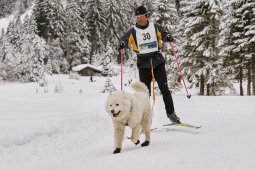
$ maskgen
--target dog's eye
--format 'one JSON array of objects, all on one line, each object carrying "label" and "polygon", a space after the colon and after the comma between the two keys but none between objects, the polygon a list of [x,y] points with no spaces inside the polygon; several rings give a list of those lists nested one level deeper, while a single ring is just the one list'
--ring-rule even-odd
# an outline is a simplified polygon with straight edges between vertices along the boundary
[{"label": "dog's eye", "polygon": [[112,105],[109,106],[112,107]]},{"label": "dog's eye", "polygon": [[119,104],[116,104],[116,106],[119,106]]}]

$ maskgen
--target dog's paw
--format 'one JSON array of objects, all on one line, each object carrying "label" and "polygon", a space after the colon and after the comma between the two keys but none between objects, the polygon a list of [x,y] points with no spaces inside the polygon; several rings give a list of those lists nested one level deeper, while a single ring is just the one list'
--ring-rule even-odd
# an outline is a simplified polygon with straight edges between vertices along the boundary
[{"label": "dog's paw", "polygon": [[148,142],[147,140],[140,145],[143,147],[148,146],[149,145],[149,141]]},{"label": "dog's paw", "polygon": [[136,145],[138,145],[140,143],[139,138],[135,144]]},{"label": "dog's paw", "polygon": [[121,149],[122,148],[116,148],[114,152],[112,153],[115,154],[120,153]]}]

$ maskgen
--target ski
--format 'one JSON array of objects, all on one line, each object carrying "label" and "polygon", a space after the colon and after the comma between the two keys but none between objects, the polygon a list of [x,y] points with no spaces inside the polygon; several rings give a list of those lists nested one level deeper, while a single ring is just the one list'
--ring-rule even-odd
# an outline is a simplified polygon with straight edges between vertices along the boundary
[{"label": "ski", "polygon": [[194,125],[181,122],[182,123],[172,123],[162,125],[164,126],[180,126],[192,128],[197,129],[201,128],[203,126],[198,126]]},{"label": "ski", "polygon": [[[198,126],[191,124],[180,122],[182,123],[172,123],[161,125],[164,126],[179,126],[186,127],[190,128],[197,129],[201,128],[203,126]],[[156,127],[155,128],[151,128],[151,132],[155,131],[159,128]],[[125,138],[130,139],[132,138],[128,136]],[[139,132],[142,134],[143,134],[143,131]]]}]

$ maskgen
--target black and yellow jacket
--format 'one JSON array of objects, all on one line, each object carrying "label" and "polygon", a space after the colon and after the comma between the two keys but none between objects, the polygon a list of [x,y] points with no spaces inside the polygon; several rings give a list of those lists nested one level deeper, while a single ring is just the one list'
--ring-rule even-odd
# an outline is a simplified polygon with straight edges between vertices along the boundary
[{"label": "black and yellow jacket", "polygon": [[[137,64],[138,68],[151,68],[151,64],[150,59],[152,59],[153,65],[154,68],[161,64],[165,62],[165,60],[160,51],[153,52],[144,54],[139,54],[139,50],[137,45],[136,36],[136,31],[134,27],[132,27],[132,28],[128,30],[120,40],[120,42],[124,42],[125,46],[125,48],[132,48],[133,51],[136,52],[138,58],[137,60]],[[166,38],[169,33],[166,32],[163,27],[157,24],[154,24],[155,29],[158,43],[158,49],[162,49],[163,45],[163,42],[167,42],[167,38]],[[149,26],[149,22],[148,24],[144,26],[140,26],[136,24],[136,27],[140,29],[145,29]]]}]

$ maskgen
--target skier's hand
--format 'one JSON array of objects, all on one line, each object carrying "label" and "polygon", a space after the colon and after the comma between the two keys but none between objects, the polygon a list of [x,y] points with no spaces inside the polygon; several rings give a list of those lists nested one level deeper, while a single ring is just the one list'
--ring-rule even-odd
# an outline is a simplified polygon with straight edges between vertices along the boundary
[{"label": "skier's hand", "polygon": [[173,38],[171,34],[167,34],[166,38],[168,42],[173,42]]}]

